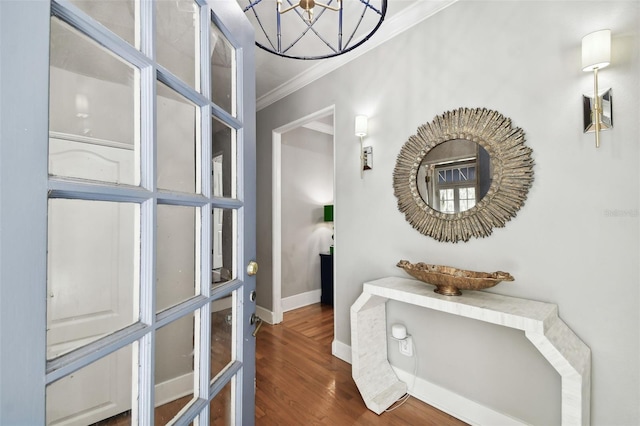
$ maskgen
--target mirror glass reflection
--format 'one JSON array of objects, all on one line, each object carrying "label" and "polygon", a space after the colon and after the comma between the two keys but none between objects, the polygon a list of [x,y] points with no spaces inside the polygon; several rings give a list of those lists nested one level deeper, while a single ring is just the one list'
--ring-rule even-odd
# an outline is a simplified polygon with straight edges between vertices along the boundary
[{"label": "mirror glass reflection", "polygon": [[421,162],[417,175],[417,187],[420,195],[427,205],[439,212],[452,214],[466,211],[475,206],[487,193],[491,185],[492,175],[490,156],[484,148],[475,142],[464,139],[454,139],[439,144],[430,150]]}]

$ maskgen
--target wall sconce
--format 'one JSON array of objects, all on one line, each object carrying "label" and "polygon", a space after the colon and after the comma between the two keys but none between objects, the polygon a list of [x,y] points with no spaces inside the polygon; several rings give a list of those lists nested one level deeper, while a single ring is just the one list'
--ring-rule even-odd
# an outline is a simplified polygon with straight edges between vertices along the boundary
[{"label": "wall sconce", "polygon": [[598,87],[598,71],[603,68],[607,67],[610,63],[611,49],[611,31],[607,29],[594,32],[587,35],[582,39],[582,66],[583,71],[588,72],[593,71],[594,75],[594,87],[593,96],[583,95],[583,103],[584,133],[591,132],[595,132],[596,144],[597,149],[600,145],[600,130],[605,130],[613,127],[612,106],[612,98],[611,89],[609,88],[600,93]]},{"label": "wall sconce", "polygon": [[373,155],[371,146],[363,147],[363,139],[367,134],[367,125],[368,117],[363,115],[359,115],[355,117],[355,135],[360,138],[360,165],[361,177],[362,179],[364,170],[368,170],[372,169],[372,161]]}]

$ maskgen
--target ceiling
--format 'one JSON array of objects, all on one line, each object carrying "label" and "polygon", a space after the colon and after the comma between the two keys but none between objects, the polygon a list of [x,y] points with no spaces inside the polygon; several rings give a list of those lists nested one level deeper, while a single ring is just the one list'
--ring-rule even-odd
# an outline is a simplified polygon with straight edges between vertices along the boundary
[{"label": "ceiling", "polygon": [[[353,50],[335,57],[317,60],[301,60],[285,58],[254,47],[256,66],[256,91],[257,109],[259,110],[296,91],[408,29],[457,1],[458,0],[388,0],[386,16],[381,26],[371,38]],[[159,20],[163,30],[160,36],[164,39],[172,42],[159,43],[159,47],[168,46],[167,56],[176,60],[170,62],[193,67],[195,54],[189,47],[193,42],[193,21],[190,17],[193,13],[193,0],[175,0],[175,2],[160,3],[170,6],[161,16],[185,18],[184,23]],[[134,29],[134,10],[127,7],[130,2],[101,2],[85,0],[71,0],[73,4],[126,40],[131,39]],[[247,6],[250,0],[237,0],[242,9]],[[96,64],[92,73],[106,73]],[[347,2],[364,2],[368,0],[342,0],[346,7]],[[171,69],[175,73],[188,75],[190,71],[178,72],[182,70]],[[312,40],[303,38],[300,42],[304,46]],[[184,49],[179,42],[186,39]],[[96,51],[95,47],[90,47],[89,52]],[[267,3],[275,0],[259,0]],[[89,64],[94,61],[81,61]],[[345,23],[347,18],[345,8]],[[283,40],[285,35],[283,26]]]},{"label": "ceiling", "polygon": [[[256,87],[257,109],[261,109],[273,103],[287,95],[299,89],[404,31],[453,3],[458,0],[388,0],[387,12],[384,21],[376,33],[367,41],[352,51],[336,57],[317,60],[301,60],[285,58],[265,51],[255,46],[256,76]],[[248,4],[248,0],[237,0],[243,8]]]}]

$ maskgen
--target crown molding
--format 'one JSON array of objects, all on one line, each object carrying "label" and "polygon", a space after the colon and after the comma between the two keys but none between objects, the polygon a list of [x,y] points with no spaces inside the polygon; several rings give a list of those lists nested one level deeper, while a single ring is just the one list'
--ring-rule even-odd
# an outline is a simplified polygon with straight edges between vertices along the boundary
[{"label": "crown molding", "polygon": [[345,54],[332,58],[324,60],[306,70],[256,100],[256,110],[258,111],[272,104],[353,60],[437,13],[459,0],[424,1],[416,0],[413,5],[409,6],[389,19],[385,20],[377,32],[363,45]]}]

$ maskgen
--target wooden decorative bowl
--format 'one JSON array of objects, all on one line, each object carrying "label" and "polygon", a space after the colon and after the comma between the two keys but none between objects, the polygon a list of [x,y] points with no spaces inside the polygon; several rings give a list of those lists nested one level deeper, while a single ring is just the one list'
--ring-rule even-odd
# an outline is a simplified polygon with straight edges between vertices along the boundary
[{"label": "wooden decorative bowl", "polygon": [[503,281],[512,281],[515,279],[509,273],[500,271],[490,273],[470,271],[447,266],[426,264],[421,262],[413,264],[405,260],[400,260],[397,265],[410,275],[415,278],[426,283],[436,286],[435,292],[447,296],[458,296],[462,294],[461,290],[480,290],[492,287]]}]

